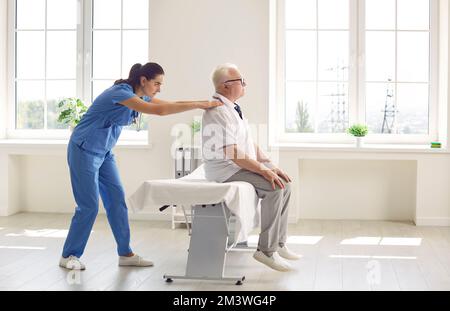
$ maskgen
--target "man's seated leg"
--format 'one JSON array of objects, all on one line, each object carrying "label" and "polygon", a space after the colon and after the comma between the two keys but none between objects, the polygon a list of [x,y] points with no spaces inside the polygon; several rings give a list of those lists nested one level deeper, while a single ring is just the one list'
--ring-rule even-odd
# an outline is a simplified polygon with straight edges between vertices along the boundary
[{"label": "man's seated leg", "polygon": [[291,251],[286,245],[287,236],[288,218],[288,206],[290,198],[291,192],[291,187],[289,183],[284,183],[285,187],[283,190],[283,196],[281,212],[281,220],[279,236],[279,247],[277,251],[280,256],[286,259],[291,260],[297,260],[301,258],[301,256]]},{"label": "man's seated leg", "polygon": [[254,255],[255,259],[273,269],[280,271],[287,271],[291,269],[290,265],[276,253],[279,247],[279,241],[280,226],[282,225],[287,226],[287,219],[282,221],[281,216],[281,210],[283,206],[283,190],[279,188],[274,190],[269,182],[261,176],[247,170],[240,170],[225,182],[238,181],[243,181],[248,182],[254,186],[257,193],[258,197],[262,199],[261,204],[261,232],[259,237],[258,248]]}]

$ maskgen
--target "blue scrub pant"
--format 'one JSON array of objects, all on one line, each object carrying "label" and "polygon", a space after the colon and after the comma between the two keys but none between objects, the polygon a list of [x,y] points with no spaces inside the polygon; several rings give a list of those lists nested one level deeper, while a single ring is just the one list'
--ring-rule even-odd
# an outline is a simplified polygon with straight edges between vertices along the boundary
[{"label": "blue scrub pant", "polygon": [[68,147],[68,162],[70,170],[71,183],[74,196],[77,206],[71,224],[67,238],[64,245],[62,257],[67,257],[73,255],[80,258],[83,253],[85,248],[95,220],[98,212],[99,200],[100,193],[107,216],[107,217],[117,244],[117,248],[119,256],[123,256],[132,252],[130,245],[130,232],[128,218],[128,212],[125,200],[125,196],[113,154],[109,151],[104,155],[88,151],[71,141]]}]

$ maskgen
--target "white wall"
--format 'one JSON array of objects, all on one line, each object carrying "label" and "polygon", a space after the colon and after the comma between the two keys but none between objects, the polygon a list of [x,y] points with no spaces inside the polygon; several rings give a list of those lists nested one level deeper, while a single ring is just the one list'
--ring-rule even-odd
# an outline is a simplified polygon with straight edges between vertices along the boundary
[{"label": "white wall", "polygon": [[[160,98],[169,99],[206,99],[214,92],[209,78],[212,70],[218,64],[229,61],[237,64],[248,82],[247,94],[240,102],[245,114],[253,124],[267,124],[269,103],[268,92],[269,57],[269,0],[151,0],[150,34],[151,38],[150,60],[160,63],[166,71],[166,75]],[[308,152],[303,150],[284,150],[280,151],[280,164],[294,180],[290,212],[290,217],[293,222],[299,217],[317,218],[327,216],[326,207],[331,205],[315,199],[322,194],[323,181],[329,190],[345,192],[342,182],[350,182],[350,177],[363,170],[364,174],[358,176],[358,184],[376,187],[374,193],[367,192],[371,199],[369,216],[375,218],[410,219],[416,205],[420,207],[419,217],[423,220],[437,220],[450,224],[450,202],[448,189],[450,172],[450,159],[448,155],[416,154],[409,156],[372,153],[368,155],[355,152],[343,155],[337,151]],[[20,196],[24,199],[17,201],[22,211],[71,212],[74,207],[65,155],[26,155],[17,160],[20,165]],[[172,141],[169,137],[173,125],[180,122],[189,123],[194,115],[199,115],[202,111],[194,111],[171,116],[150,118],[150,131],[151,149],[126,150],[122,149],[115,151],[125,191],[130,194],[146,179],[173,178],[173,161],[170,155]],[[328,160],[347,160],[353,158],[359,162],[357,166],[337,161],[326,162],[334,165],[331,172],[314,173],[321,165],[320,158]],[[334,205],[333,218],[352,218],[344,199]],[[409,160],[417,164],[417,177],[416,186],[421,192],[416,198],[413,192],[415,177],[411,163],[403,160]],[[398,206],[397,214],[381,213],[379,208]],[[391,160],[378,163],[379,167],[365,166],[363,160]],[[382,182],[387,179],[393,187],[382,188]],[[347,172],[348,176],[339,179],[338,171],[343,174]],[[359,213],[354,213],[355,218],[365,217]],[[359,208],[363,198],[354,205]],[[402,160],[398,166],[394,161]],[[392,170],[398,173],[392,176]],[[338,211],[346,211],[340,215]]]},{"label": "white wall", "polygon": [[[254,0],[230,0],[226,1],[212,0],[191,0],[187,1],[171,0],[156,0],[151,2],[150,33],[150,59],[159,63],[163,66],[166,72],[165,83],[161,94],[161,98],[183,99],[209,98],[214,91],[210,78],[211,73],[215,66],[225,62],[232,62],[238,65],[249,84],[246,95],[241,102],[251,123],[261,123],[266,122],[267,109],[268,105],[266,91],[268,87],[268,1]],[[188,121],[187,114],[182,114],[175,116],[167,117],[169,127],[179,121]],[[198,111],[192,114],[202,113]]]},{"label": "white wall", "polygon": [[300,159],[298,176],[299,182],[299,196],[300,200],[299,215],[301,219],[335,219],[408,220],[413,221],[415,217],[416,195],[416,173],[417,161],[405,160],[363,160],[337,159]]},{"label": "white wall", "polygon": [[0,139],[5,137],[6,130],[6,119],[7,113],[6,109],[7,87],[7,1],[0,1]]},{"label": "white wall", "polygon": [[[6,79],[7,69],[7,1],[0,1],[0,139],[5,137],[6,119],[6,115],[7,81]],[[8,184],[8,179],[0,179],[0,209],[7,210],[10,196],[10,188]],[[8,174],[8,156],[5,154],[0,154],[0,174]]]},{"label": "white wall", "polygon": [[438,157],[423,159],[418,162],[418,166],[417,187],[422,188],[417,197],[417,205],[424,207],[419,209],[415,219],[421,220],[418,222],[424,225],[438,224],[450,226],[450,161],[448,156],[446,157]]},{"label": "white wall", "polygon": [[23,195],[22,191],[23,187],[23,182],[26,181],[23,174],[25,171],[23,164],[23,156],[13,156],[9,158],[8,168],[9,182],[8,196],[10,197],[9,203],[8,214],[14,214],[23,211],[21,207],[27,206],[24,201],[28,197]]}]

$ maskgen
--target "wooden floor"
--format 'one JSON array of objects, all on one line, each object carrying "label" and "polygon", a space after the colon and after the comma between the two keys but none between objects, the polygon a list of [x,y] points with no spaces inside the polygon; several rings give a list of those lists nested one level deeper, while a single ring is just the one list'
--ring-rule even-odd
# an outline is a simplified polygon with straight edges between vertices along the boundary
[{"label": "wooden floor", "polygon": [[57,266],[72,215],[26,213],[0,218],[0,290],[222,290],[273,290],[277,291],[294,290],[450,290],[450,227],[417,227],[410,223],[369,221],[302,221],[289,227],[289,246],[304,257],[293,263],[295,270],[287,273],[276,272],[255,261],[249,251],[230,252],[227,256],[226,274],[247,276],[243,286],[211,281],[176,280],[169,285],[161,278],[165,273],[184,274],[189,239],[186,229],[180,228],[172,230],[168,222],[131,221],[132,247],[135,252],[154,261],[156,266],[149,268],[118,268],[115,242],[104,215],[98,217],[82,260],[88,268],[82,272],[69,272]]}]

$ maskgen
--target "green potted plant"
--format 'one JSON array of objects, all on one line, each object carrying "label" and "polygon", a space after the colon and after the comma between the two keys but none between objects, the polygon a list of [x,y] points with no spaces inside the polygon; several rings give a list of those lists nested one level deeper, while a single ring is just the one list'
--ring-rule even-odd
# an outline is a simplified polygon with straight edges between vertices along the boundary
[{"label": "green potted plant", "polygon": [[362,145],[362,138],[366,136],[368,133],[368,128],[366,125],[360,124],[354,124],[354,125],[347,129],[347,132],[355,137],[356,137],[356,143],[358,148],[360,148]]},{"label": "green potted plant", "polygon": [[64,98],[57,104],[59,111],[58,122],[63,124],[68,125],[70,131],[72,131],[79,122],[88,109],[88,108],[80,99],[76,98]]}]

